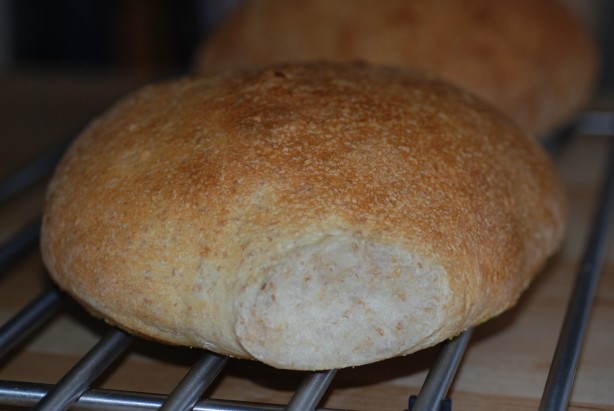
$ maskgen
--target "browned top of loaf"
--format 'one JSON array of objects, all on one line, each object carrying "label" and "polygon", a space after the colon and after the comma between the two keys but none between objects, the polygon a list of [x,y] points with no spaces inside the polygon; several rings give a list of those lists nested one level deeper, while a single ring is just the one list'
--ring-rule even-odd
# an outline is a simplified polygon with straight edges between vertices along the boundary
[{"label": "browned top of loaf", "polygon": [[[88,127],[64,157],[49,188],[42,232],[42,254],[54,279],[93,310],[131,330],[176,344],[196,344],[180,324],[192,320],[208,330],[213,342],[207,347],[236,356],[246,356],[223,330],[235,284],[248,283],[260,263],[307,234],[345,233],[379,243],[394,244],[424,256],[447,271],[454,296],[449,312],[450,324],[444,339],[511,306],[561,239],[564,217],[562,187],[551,162],[536,143],[485,103],[435,78],[405,70],[354,65],[312,64],[285,66],[208,78],[191,78],[145,88],[126,99]],[[215,288],[227,290],[230,296],[212,302],[203,296]],[[207,278],[207,269],[217,276],[214,285]]]},{"label": "browned top of loaf", "polygon": [[365,60],[374,63],[406,66],[432,71],[482,97],[509,115],[528,131],[541,135],[565,121],[586,102],[591,91],[597,65],[595,49],[584,29],[569,11],[555,0],[388,0],[384,1],[360,0],[250,0],[226,21],[204,46],[196,59],[196,71],[209,73],[228,68],[246,67],[297,60],[326,59],[337,61]]}]

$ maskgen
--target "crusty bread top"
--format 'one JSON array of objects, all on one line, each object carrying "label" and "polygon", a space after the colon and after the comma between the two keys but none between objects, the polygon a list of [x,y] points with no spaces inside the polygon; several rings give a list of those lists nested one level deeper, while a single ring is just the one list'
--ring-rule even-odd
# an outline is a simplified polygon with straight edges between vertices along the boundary
[{"label": "crusty bread top", "polygon": [[54,280],[94,312],[131,331],[171,343],[202,347],[237,357],[256,358],[277,367],[303,369],[347,367],[407,353],[432,345],[496,314],[512,305],[562,238],[565,207],[561,185],[553,165],[538,145],[508,120],[475,97],[432,77],[401,69],[323,63],[281,66],[208,78],[193,78],[147,87],[125,99],[89,126],[70,148],[49,186],[42,232],[42,256]]},{"label": "crusty bread top", "polygon": [[595,77],[597,61],[595,48],[584,29],[569,11],[555,0],[426,0],[254,0],[248,1],[217,30],[196,56],[195,66],[197,72],[210,73],[225,69],[313,59],[326,59],[336,61],[366,60],[372,63],[407,66],[432,71],[482,97],[509,115],[526,130],[541,135],[564,123],[589,99]]}]

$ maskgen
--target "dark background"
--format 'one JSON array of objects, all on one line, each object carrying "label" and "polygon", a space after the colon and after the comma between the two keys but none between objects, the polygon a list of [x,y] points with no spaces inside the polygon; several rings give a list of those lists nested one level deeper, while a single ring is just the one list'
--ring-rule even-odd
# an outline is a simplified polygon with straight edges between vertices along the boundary
[{"label": "dark background", "polygon": [[228,8],[234,5],[237,1],[193,0],[172,1],[150,0],[0,0],[0,69],[50,69],[115,70],[146,76],[165,75],[187,71],[191,62],[195,48],[210,31],[213,25]]},{"label": "dark background", "polygon": [[[51,69],[73,69],[116,70],[147,77],[154,77],[180,74],[189,70],[195,49],[213,28],[222,15],[241,0],[185,0],[179,1],[153,0],[0,0],[0,70],[30,68]],[[607,75],[614,65],[614,2],[610,0],[564,0],[573,7],[587,24],[601,47],[604,68],[601,83],[601,90],[614,90],[614,76]]]}]

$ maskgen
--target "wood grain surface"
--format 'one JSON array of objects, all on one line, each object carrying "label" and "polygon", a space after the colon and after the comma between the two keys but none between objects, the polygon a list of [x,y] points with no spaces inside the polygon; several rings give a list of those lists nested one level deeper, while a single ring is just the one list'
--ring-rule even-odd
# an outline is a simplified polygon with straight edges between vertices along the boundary
[{"label": "wood grain surface", "polygon": [[[552,259],[515,308],[476,329],[451,392],[454,410],[533,410],[537,408],[588,232],[605,159],[606,137],[576,136],[556,160],[567,186],[570,203],[568,232],[562,251]],[[71,136],[112,101],[140,84],[144,80],[89,73],[32,73],[5,73],[0,76],[0,180],[56,143]],[[70,301],[62,313],[0,361],[0,379],[48,383],[55,383],[105,333],[106,327]],[[397,411],[406,410],[408,397],[416,394],[437,351],[436,347],[404,357],[340,371],[321,405],[339,409]],[[573,392],[571,410],[614,410],[614,240],[610,243]],[[95,383],[95,387],[158,393],[169,393],[201,353],[197,350],[173,347],[137,340],[128,352]],[[254,362],[233,360],[206,394],[215,398],[248,401],[283,403],[288,401],[304,374],[297,372],[279,371]],[[36,249],[32,249],[0,272],[0,324],[4,322],[50,285]],[[45,186],[44,180],[0,206],[0,243],[39,213]]]}]

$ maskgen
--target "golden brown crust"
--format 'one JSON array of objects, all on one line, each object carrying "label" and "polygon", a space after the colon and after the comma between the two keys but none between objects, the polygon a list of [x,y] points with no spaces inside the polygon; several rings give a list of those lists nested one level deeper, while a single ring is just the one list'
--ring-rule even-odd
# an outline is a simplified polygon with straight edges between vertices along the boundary
[{"label": "golden brown crust", "polygon": [[[203,347],[234,356],[258,359],[283,368],[314,369],[350,366],[411,352],[449,337],[496,314],[513,304],[561,239],[564,219],[563,194],[555,169],[538,145],[486,104],[437,79],[402,69],[321,63],[283,66],[209,78],[194,78],[145,88],[122,101],[90,126],[71,147],[56,172],[48,192],[42,235],[42,254],[53,278],[90,308],[129,330],[172,343]],[[288,345],[310,353],[308,358],[284,351]],[[310,339],[329,340],[329,345],[307,346]],[[290,340],[297,326],[302,330],[301,341]],[[335,352],[358,340],[349,352]],[[357,329],[365,341],[351,334]]]},{"label": "golden brown crust", "polygon": [[487,100],[506,113],[525,129],[535,134],[543,134],[566,121],[589,99],[597,66],[596,51],[586,32],[573,15],[555,0],[410,0],[389,0],[382,2],[367,0],[250,0],[234,15],[229,18],[203,47],[195,59],[196,71],[210,73],[224,69],[315,59],[338,61],[366,60],[372,63],[407,66],[434,72]]}]

